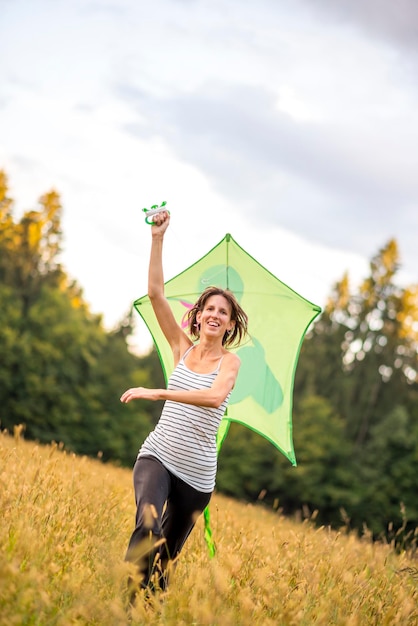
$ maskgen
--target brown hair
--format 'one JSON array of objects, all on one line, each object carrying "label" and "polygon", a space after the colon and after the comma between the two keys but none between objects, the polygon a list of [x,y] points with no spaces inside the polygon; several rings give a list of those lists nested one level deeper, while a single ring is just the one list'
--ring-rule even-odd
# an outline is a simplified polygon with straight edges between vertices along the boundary
[{"label": "brown hair", "polygon": [[212,296],[221,295],[228,301],[231,309],[231,320],[236,322],[231,332],[225,332],[222,341],[222,346],[229,347],[234,344],[239,345],[248,332],[248,317],[239,304],[235,296],[231,291],[212,286],[205,289],[202,293],[197,301],[188,313],[187,319],[189,326],[190,335],[195,338],[199,338],[199,330],[196,318],[198,312],[203,310],[208,299]]}]

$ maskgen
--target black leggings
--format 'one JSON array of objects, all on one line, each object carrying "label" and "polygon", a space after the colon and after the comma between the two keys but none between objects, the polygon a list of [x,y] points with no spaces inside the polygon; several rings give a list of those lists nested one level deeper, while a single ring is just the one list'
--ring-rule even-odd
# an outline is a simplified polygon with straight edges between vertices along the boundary
[{"label": "black leggings", "polygon": [[210,502],[211,494],[198,491],[168,471],[159,460],[153,457],[139,457],[136,462],[133,471],[133,478],[137,510],[136,515],[136,525],[129,542],[125,560],[136,564],[142,577],[141,588],[153,586],[156,578],[158,587],[164,589],[168,582],[167,563],[178,556],[198,517]]}]

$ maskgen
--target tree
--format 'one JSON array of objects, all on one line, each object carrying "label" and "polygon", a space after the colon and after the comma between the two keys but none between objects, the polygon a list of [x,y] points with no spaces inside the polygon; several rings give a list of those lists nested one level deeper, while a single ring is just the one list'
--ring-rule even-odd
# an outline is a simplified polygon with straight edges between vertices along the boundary
[{"label": "tree", "polygon": [[22,315],[26,315],[32,303],[36,300],[42,285],[46,282],[52,286],[59,286],[65,277],[58,260],[61,249],[61,203],[58,193],[53,190],[43,195],[39,201],[40,207],[37,211],[33,210],[26,211],[19,221],[15,221],[12,214],[13,202],[8,196],[7,179],[4,172],[0,171],[0,282],[14,287],[23,304]]},{"label": "tree", "polygon": [[405,522],[401,512],[404,505],[412,525],[418,521],[418,498],[414,476],[418,452],[417,423],[417,321],[418,317],[417,286],[402,288],[395,281],[398,264],[397,244],[392,239],[371,261],[369,275],[355,292],[351,293],[348,275],[344,275],[334,288],[325,311],[309,332],[302,347],[295,379],[293,420],[295,449],[298,465],[295,469],[269,444],[245,429],[231,429],[221,451],[218,488],[248,499],[256,499],[261,490],[267,503],[278,500],[284,512],[293,513],[305,507],[309,511],[316,510],[318,523],[329,523],[336,527],[348,519],[359,530],[365,524],[376,534],[387,529],[390,522],[399,527]]},{"label": "tree", "polygon": [[[307,354],[311,369],[302,372],[298,384],[308,384],[321,395],[329,399],[346,421],[347,435],[361,447],[366,442],[373,424],[378,421],[381,414],[390,410],[400,402],[400,397],[406,399],[411,389],[418,382],[418,339],[415,321],[418,317],[418,286],[412,286],[407,289],[400,288],[393,280],[399,265],[396,241],[392,240],[371,260],[370,275],[363,281],[358,292],[350,295],[347,275],[336,285],[325,311],[303,348],[302,357]],[[320,368],[312,366],[319,354]]]},{"label": "tree", "polygon": [[267,504],[272,505],[277,503],[285,514],[294,514],[303,508],[318,512],[318,521],[337,526],[341,521],[341,502],[356,504],[353,488],[354,479],[351,473],[351,463],[352,447],[345,437],[343,420],[335,414],[332,407],[326,399],[313,396],[308,396],[300,402],[294,413],[294,440],[298,466],[292,467],[287,459],[270,443],[255,433],[239,425],[232,424],[221,450],[217,482],[218,488],[225,493],[249,500],[260,498]]},{"label": "tree", "polygon": [[302,349],[295,384],[296,398],[304,399],[307,395],[317,394],[329,401],[335,414],[340,415],[343,421],[346,439],[351,449],[351,456],[347,460],[353,480],[352,488],[353,498],[344,499],[341,503],[358,528],[365,522],[375,533],[383,530],[389,522],[401,524],[401,504],[406,502],[413,520],[418,521],[418,497],[415,489],[411,490],[411,473],[416,462],[417,449],[413,435],[417,425],[416,403],[417,399],[418,345],[417,337],[418,301],[418,286],[400,287],[394,279],[400,262],[396,240],[390,240],[371,261],[370,274],[361,284],[357,292],[350,293],[348,275],[336,284],[323,315],[310,333]]},{"label": "tree", "polygon": [[8,197],[6,176],[0,173],[0,295],[2,303],[0,310],[0,342],[2,357],[0,364],[0,423],[3,428],[12,429],[16,424],[23,423],[26,429],[26,436],[43,442],[60,441],[76,452],[91,455],[101,454],[104,459],[118,460],[126,464],[132,464],[139,445],[151,427],[150,416],[145,407],[121,405],[119,398],[124,389],[131,386],[149,384],[149,377],[139,358],[129,353],[125,342],[133,328],[124,319],[114,332],[106,333],[102,326],[101,316],[92,315],[76,282],[69,281],[58,261],[61,237],[61,205],[58,194],[53,191],[41,197],[39,211],[27,211],[19,222],[15,222],[12,213],[12,200]]},{"label": "tree", "polygon": [[352,510],[352,516],[355,524],[366,523],[375,535],[384,534],[392,524],[397,528],[402,526],[405,515],[416,524],[418,517],[418,502],[416,490],[416,464],[418,457],[418,424],[403,406],[398,406],[393,409],[371,428],[371,435],[364,450],[365,460],[359,467],[359,480],[361,495],[356,506]]}]

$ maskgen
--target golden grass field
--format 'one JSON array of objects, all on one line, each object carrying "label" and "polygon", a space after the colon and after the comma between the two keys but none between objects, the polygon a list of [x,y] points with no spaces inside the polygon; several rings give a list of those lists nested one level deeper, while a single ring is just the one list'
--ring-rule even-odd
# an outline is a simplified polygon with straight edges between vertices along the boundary
[{"label": "golden grass field", "polygon": [[141,599],[129,617],[126,611],[125,583],[129,568],[123,558],[133,525],[135,511],[130,471],[66,452],[56,445],[42,446],[2,433],[0,437],[0,625],[68,626],[74,624],[106,626],[126,624],[203,625],[236,626],[240,625],[355,626],[418,625],[418,561],[410,554],[396,554],[390,546],[371,542],[369,538],[358,539],[353,533],[316,529],[309,521],[298,523],[257,505],[247,505],[216,495],[210,505],[212,529],[217,546],[217,555],[210,560],[203,536],[203,523],[199,521],[180,557],[176,573],[167,593],[148,604]]}]

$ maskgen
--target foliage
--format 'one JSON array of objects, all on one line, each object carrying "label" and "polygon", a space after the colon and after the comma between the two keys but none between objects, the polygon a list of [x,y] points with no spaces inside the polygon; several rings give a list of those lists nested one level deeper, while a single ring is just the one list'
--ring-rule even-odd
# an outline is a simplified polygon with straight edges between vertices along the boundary
[{"label": "foliage", "polygon": [[64,275],[58,260],[61,249],[61,205],[59,195],[53,190],[43,195],[39,201],[39,210],[26,211],[18,222],[13,219],[13,201],[8,197],[7,179],[4,172],[0,170],[0,283],[14,287],[21,304],[21,314],[25,316],[29,311],[31,306],[36,300],[40,290],[45,284],[52,286],[59,286],[62,282]]},{"label": "foliage", "polygon": [[324,314],[312,330],[302,350],[295,388],[296,406],[313,393],[328,400],[334,413],[340,416],[343,424],[345,443],[341,449],[351,481],[352,498],[347,494],[340,501],[355,527],[360,528],[365,522],[376,535],[387,531],[389,524],[403,526],[405,511],[412,527],[418,525],[418,495],[414,486],[414,469],[418,456],[417,420],[418,368],[418,340],[417,331],[418,309],[418,286],[400,287],[394,280],[399,263],[396,241],[392,240],[371,260],[370,275],[364,279],[358,291],[351,294],[347,275],[336,285]]},{"label": "foliage", "polygon": [[200,518],[180,557],[170,588],[164,596],[157,594],[147,601],[141,595],[135,608],[127,615],[126,581],[133,565],[123,562],[125,549],[134,523],[135,510],[130,471],[71,454],[55,445],[39,446],[3,434],[0,438],[0,502],[3,530],[0,537],[0,615],[3,624],[116,626],[129,623],[156,625],[221,624],[227,626],[324,624],[331,626],[403,625],[417,623],[417,567],[409,552],[397,555],[390,544],[372,543],[367,533],[360,541],[352,532],[335,533],[328,528],[315,529],[309,521],[297,523],[257,505],[243,505],[216,494],[211,505],[214,534],[218,549],[216,557],[209,560]]},{"label": "foliage", "polygon": [[27,437],[43,442],[60,441],[76,452],[132,464],[139,445],[151,428],[151,413],[146,406],[122,406],[118,398],[127,387],[150,384],[147,368],[141,367],[141,360],[127,351],[126,336],[133,330],[125,319],[114,332],[108,333],[103,329],[100,316],[91,315],[77,284],[69,281],[57,260],[60,249],[60,201],[55,191],[41,197],[39,211],[27,211],[18,222],[13,221],[11,200],[7,196],[5,174],[0,177],[0,209],[2,220],[0,230],[0,342],[3,357],[0,363],[0,420],[2,427],[12,430],[14,425],[24,423]]},{"label": "foliage", "polygon": [[396,241],[390,241],[371,261],[370,274],[352,294],[347,274],[335,285],[324,313],[311,329],[303,345],[296,374],[294,394],[294,440],[298,466],[292,469],[273,447],[250,432],[238,427],[231,428],[220,455],[218,479],[218,488],[228,494],[251,500],[262,498],[270,504],[274,503],[288,514],[303,511],[314,512],[318,524],[330,524],[336,528],[347,522],[360,531],[366,524],[375,536],[389,535],[392,529],[414,529],[418,524],[418,497],[415,474],[418,457],[418,416],[417,412],[418,286],[402,288],[394,281],[399,262]]},{"label": "foliage", "polygon": [[[248,430],[233,424],[224,443],[220,454],[217,484],[219,489],[225,493],[249,500],[260,499],[287,514],[306,508],[317,513],[318,522],[328,524],[341,521],[340,509],[342,502],[352,502],[354,497],[353,478],[347,467],[347,462],[350,457],[350,448],[345,440],[342,420],[333,414],[331,405],[323,398],[308,396],[301,404],[294,416],[294,431],[295,447],[298,451],[298,466],[294,469],[270,443]],[[244,462],[250,456],[251,463]]]}]

